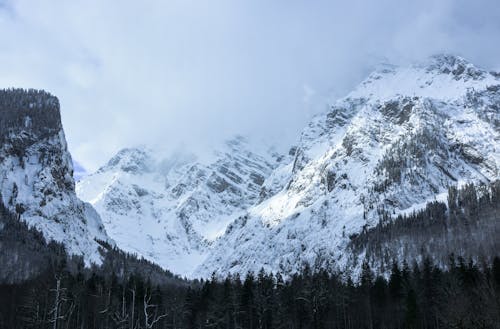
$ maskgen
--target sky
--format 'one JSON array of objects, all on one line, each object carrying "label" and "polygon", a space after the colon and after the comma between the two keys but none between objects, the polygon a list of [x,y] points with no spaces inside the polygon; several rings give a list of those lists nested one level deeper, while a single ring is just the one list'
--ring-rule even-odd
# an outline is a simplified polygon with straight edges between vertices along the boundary
[{"label": "sky", "polygon": [[312,116],[326,110],[328,102],[345,94],[365,77],[374,66],[382,62],[403,65],[442,52],[460,55],[477,65],[490,70],[500,70],[500,6],[497,0],[424,0],[416,1],[394,0],[365,1],[279,0],[168,0],[164,1],[96,0],[0,0],[0,88],[15,87],[46,89],[60,99],[64,129],[73,158],[88,171],[96,170],[121,148],[145,144],[169,152],[180,147],[200,153],[237,134],[283,147],[294,144]]}]

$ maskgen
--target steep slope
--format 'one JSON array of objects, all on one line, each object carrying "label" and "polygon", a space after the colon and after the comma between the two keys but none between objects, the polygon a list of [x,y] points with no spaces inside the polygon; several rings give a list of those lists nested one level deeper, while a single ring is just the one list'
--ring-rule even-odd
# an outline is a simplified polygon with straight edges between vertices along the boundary
[{"label": "steep slope", "polygon": [[328,112],[315,118],[303,132],[293,162],[281,166],[263,186],[274,185],[276,192],[231,223],[223,236],[218,240],[211,254],[197,270],[196,275],[207,276],[213,271],[219,273],[257,271],[261,268],[271,271],[293,272],[301,268],[304,262],[317,266],[343,268],[347,263],[349,254],[346,250],[350,236],[377,224],[381,218],[420,207],[445,193],[449,187],[467,181],[487,183],[499,178],[500,149],[500,78],[498,73],[489,73],[456,56],[441,55],[433,57],[427,62],[407,67],[386,66],[374,72],[351,93],[331,106]]},{"label": "steep slope", "polygon": [[95,173],[86,177],[77,183],[77,193],[82,199],[92,203],[102,217],[107,230],[110,235],[123,250],[136,253],[176,273],[188,275],[201,263],[210,252],[213,241],[223,233],[228,223],[260,199],[261,186],[274,167],[276,159],[271,156],[264,157],[251,150],[247,142],[242,138],[236,138],[215,151],[210,161],[202,161],[193,155],[179,152],[160,160],[154,152],[144,147],[127,149],[121,151]]},{"label": "steep slope", "polygon": [[112,242],[108,238],[99,216],[92,206],[79,200],[75,194],[71,156],[68,152],[60,117],[59,103],[57,98],[43,91],[14,89],[0,91],[0,194],[3,202],[9,210],[18,214],[19,218],[38,230],[48,239],[62,242],[70,254],[83,255],[87,264],[101,262],[101,257],[98,251],[99,244],[94,239]]}]

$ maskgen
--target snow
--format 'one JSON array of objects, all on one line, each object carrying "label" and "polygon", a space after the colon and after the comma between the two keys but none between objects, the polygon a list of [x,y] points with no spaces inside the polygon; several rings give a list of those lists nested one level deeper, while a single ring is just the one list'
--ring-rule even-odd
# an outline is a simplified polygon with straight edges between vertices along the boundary
[{"label": "snow", "polygon": [[[359,232],[363,227],[375,225],[378,221],[377,209],[382,207],[390,214],[408,213],[424,207],[428,201],[445,199],[448,186],[465,181],[486,181],[498,178],[498,147],[499,133],[490,120],[485,120],[473,109],[464,106],[470,94],[484,90],[489,86],[500,84],[497,78],[466,63],[462,59],[435,57],[428,63],[402,68],[394,67],[373,73],[351,93],[336,102],[328,113],[315,117],[302,134],[299,155],[293,160],[295,171],[289,176],[283,175],[285,182],[272,184],[284,187],[274,195],[248,210],[248,215],[235,221],[220,239],[207,259],[196,271],[196,275],[206,276],[213,271],[220,275],[237,272],[257,271],[261,268],[288,273],[298,272],[304,262],[343,269],[350,264],[352,255],[345,250],[351,234]],[[388,174],[386,170],[377,171],[384,157],[396,156],[398,145],[408,145],[428,132],[437,140],[437,146],[420,145],[425,160],[422,164],[411,154],[403,155],[408,166],[403,172],[400,183],[390,184],[383,193],[374,192],[374,186],[383,182]],[[467,145],[478,157],[491,160],[475,164],[459,151],[451,152],[461,145]],[[397,103],[396,110],[402,111],[405,103],[413,104],[407,117],[383,113],[391,102]],[[460,64],[468,69],[472,75],[443,73]],[[327,172],[335,172],[335,183],[332,190],[328,191],[326,182]],[[350,154],[344,142],[353,141]],[[455,62],[451,66],[446,62]]]},{"label": "snow", "polygon": [[412,214],[420,210],[424,210],[428,203],[433,202],[439,202],[447,204],[447,202],[448,192],[443,192],[427,198],[422,202],[414,204],[408,208],[396,211],[395,215],[398,216],[398,215],[407,216]]},{"label": "snow", "polygon": [[[21,205],[26,210],[21,214],[20,219],[41,231],[47,240],[54,240],[64,244],[69,254],[82,255],[87,265],[94,263],[98,265],[102,262],[98,244],[95,239],[114,243],[106,234],[100,218],[96,211],[88,204],[78,199],[74,190],[74,181],[70,174],[72,170],[72,163],[67,147],[63,130],[45,139],[39,139],[35,136],[36,142],[25,149],[23,157],[14,156],[9,153],[10,143],[5,143],[0,151],[3,156],[0,165],[0,192],[4,202],[12,211],[16,211],[16,206]],[[17,138],[32,138],[29,125],[23,126],[28,129],[20,136],[12,136],[13,140]]]},{"label": "snow", "polygon": [[[443,55],[431,57],[427,62],[415,64],[409,67],[394,67],[388,70],[375,71],[352,92],[346,98],[368,98],[372,101],[380,101],[389,100],[401,95],[413,97],[422,97],[436,99],[440,99],[446,101],[454,101],[458,100],[466,94],[468,90],[473,89],[479,90],[484,89],[489,86],[498,84],[498,79],[492,75],[475,67],[458,56],[448,56]],[[465,75],[461,77],[453,74],[443,74],[443,68],[453,69],[450,66],[450,61],[464,66],[473,71],[481,72],[484,76],[477,79]]]},{"label": "snow", "polygon": [[213,157],[205,157],[202,163],[196,155],[177,152],[166,158],[157,158],[154,151],[143,148],[128,149],[121,151],[105,166],[78,182],[76,190],[80,198],[89,202],[99,211],[107,231],[121,249],[135,253],[179,274],[189,276],[206,258],[213,242],[225,232],[227,225],[244,210],[257,201],[261,186],[252,182],[252,176],[261,175],[262,180],[270,174],[273,167],[267,160],[272,161],[272,155],[262,157],[252,152],[243,138],[239,137],[212,151]]},{"label": "snow", "polygon": [[[496,125],[500,119],[498,109],[499,95],[490,87],[500,85],[499,79],[458,57],[442,55],[408,67],[387,66],[374,72],[347,96],[334,102],[327,112],[313,118],[302,133],[295,154],[279,157],[265,148],[256,146],[239,137],[212,152],[203,162],[196,156],[180,152],[164,159],[156,159],[155,152],[141,148],[123,150],[105,166],[76,184],[78,195],[95,207],[103,219],[107,231],[120,248],[136,253],[176,273],[192,277],[209,277],[214,270],[218,275],[264,270],[289,274],[301,269],[305,262],[322,267],[348,270],[356,273],[360,268],[350,268],[354,256],[346,250],[350,235],[377,224],[382,210],[390,214],[407,214],[422,208],[431,200],[445,201],[448,187],[465,182],[484,182],[498,179],[500,134]],[[262,184],[253,182],[254,174],[265,180]]]}]

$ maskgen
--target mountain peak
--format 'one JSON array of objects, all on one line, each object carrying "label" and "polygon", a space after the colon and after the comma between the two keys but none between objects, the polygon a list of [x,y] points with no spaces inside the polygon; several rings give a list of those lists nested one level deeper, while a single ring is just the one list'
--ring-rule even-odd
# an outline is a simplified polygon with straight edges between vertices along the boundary
[{"label": "mountain peak", "polygon": [[471,90],[484,90],[490,86],[500,84],[500,79],[496,76],[476,67],[472,64],[459,56],[444,54],[431,56],[427,60],[411,65],[405,66],[383,65],[373,72],[352,92],[338,102],[352,102],[352,99],[364,99],[371,102],[381,102],[403,96],[437,99],[444,101],[451,101],[463,98]]},{"label": "mountain peak", "polygon": [[498,78],[479,69],[458,56],[437,55],[422,63],[405,66],[386,65],[374,72],[349,95],[333,104],[329,112],[316,116],[302,133],[300,142],[290,163],[276,169],[263,185],[277,185],[260,203],[248,209],[247,213],[235,220],[216,243],[210,255],[197,270],[196,274],[207,276],[214,271],[218,274],[264,270],[288,272],[300,271],[300,264],[306,263],[327,266],[331,260],[340,269],[347,265],[350,252],[345,249],[350,237],[375,224],[386,215],[397,214],[445,195],[448,187],[464,181],[483,182],[498,179],[498,127]]},{"label": "mountain peak", "polygon": [[116,168],[121,170],[125,172],[134,173],[146,172],[150,171],[153,163],[151,152],[148,148],[144,147],[133,147],[131,148],[124,148],[119,151],[116,155],[112,157],[104,167],[99,170],[103,170],[105,168]]},{"label": "mountain peak", "polygon": [[81,198],[93,204],[102,216],[107,231],[115,240],[120,248],[130,252],[139,252],[142,256],[176,272],[188,275],[202,262],[214,241],[223,234],[227,225],[243,211],[259,201],[264,182],[276,165],[271,155],[252,150],[252,144],[245,137],[235,136],[200,155],[192,154],[185,150],[178,150],[162,156],[161,151],[150,151],[144,148],[124,148],[96,173],[89,175],[77,183],[77,192]]},{"label": "mountain peak", "polygon": [[[265,270],[290,273],[299,269],[303,262],[314,263],[333,260],[339,268],[346,264],[349,252],[345,250],[350,237],[377,223],[381,216],[400,213],[441,195],[452,185],[462,181],[483,181],[498,178],[497,145],[490,142],[498,140],[497,113],[499,78],[476,68],[458,56],[438,55],[418,64],[403,66],[385,65],[374,72],[349,95],[333,104],[328,112],[315,117],[303,131],[298,145],[286,155],[275,156],[256,141],[238,136],[213,149],[207,150],[203,161],[183,152],[172,154],[149,171],[136,175],[121,174],[113,167],[88,176],[78,184],[79,195],[93,204],[100,212],[110,236],[126,251],[135,252],[176,272],[186,275],[208,276],[214,271],[220,274]],[[123,149],[107,165],[137,171],[149,163],[150,155],[142,149]]]},{"label": "mountain peak", "polygon": [[461,56],[449,53],[440,53],[429,56],[427,60],[428,63],[435,63],[440,65],[443,64],[451,65],[452,66],[456,64],[468,65],[472,65],[471,63]]},{"label": "mountain peak", "polygon": [[476,67],[470,62],[463,58],[459,56],[450,54],[438,54],[430,57],[425,63],[426,66],[429,71],[435,71],[441,74],[452,75],[457,81],[462,79],[466,80],[471,79],[478,80],[484,78],[487,72]]}]

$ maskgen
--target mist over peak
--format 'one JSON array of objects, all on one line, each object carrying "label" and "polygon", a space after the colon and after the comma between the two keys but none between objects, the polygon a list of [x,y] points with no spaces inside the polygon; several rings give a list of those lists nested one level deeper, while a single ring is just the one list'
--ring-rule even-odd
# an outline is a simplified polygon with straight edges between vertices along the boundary
[{"label": "mist over peak", "polygon": [[381,62],[404,66],[437,53],[458,54],[488,71],[500,69],[500,47],[496,41],[500,32],[500,16],[497,1],[422,1],[410,4],[394,0],[379,2],[355,1],[348,4],[325,1],[266,2],[216,1],[204,4],[184,1],[150,2],[122,1],[119,6],[95,0],[82,2],[7,0],[0,7],[0,29],[10,32],[1,34],[0,86],[29,86],[51,90],[57,94],[66,111],[61,115],[70,148],[76,160],[93,172],[122,148],[140,144],[153,145],[172,151],[179,148],[193,150],[196,154],[211,148],[238,134],[261,138],[275,145],[288,145],[294,143],[303,126],[315,115],[326,110],[330,102],[347,94]]}]

